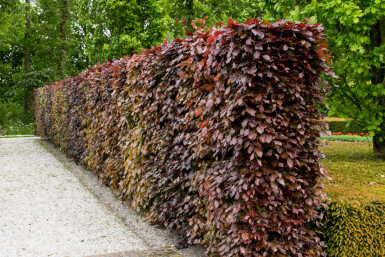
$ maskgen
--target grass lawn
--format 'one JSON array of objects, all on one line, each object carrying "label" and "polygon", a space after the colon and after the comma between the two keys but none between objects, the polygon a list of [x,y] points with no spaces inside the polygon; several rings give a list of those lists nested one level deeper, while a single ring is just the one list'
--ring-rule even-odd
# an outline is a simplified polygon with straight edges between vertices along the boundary
[{"label": "grass lawn", "polygon": [[356,142],[338,142],[328,141],[327,146],[320,149],[325,153],[327,160],[321,161],[328,168],[331,179],[324,181],[325,185],[325,190],[329,197],[334,201],[352,202],[357,201],[362,203],[366,203],[377,200],[385,200],[385,161],[374,160],[372,156],[372,144]]},{"label": "grass lawn", "polygon": [[7,135],[3,136],[0,136],[0,140],[2,138],[12,138],[27,137],[34,137],[34,135]]}]

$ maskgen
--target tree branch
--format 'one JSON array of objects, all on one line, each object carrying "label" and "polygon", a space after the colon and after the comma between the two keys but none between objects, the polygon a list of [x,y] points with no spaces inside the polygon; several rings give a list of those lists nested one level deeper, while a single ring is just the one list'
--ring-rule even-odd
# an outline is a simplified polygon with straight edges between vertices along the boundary
[{"label": "tree branch", "polygon": [[[342,89],[341,90],[342,92],[360,111],[362,111],[362,108],[360,104],[359,103],[359,102],[354,95],[354,93],[349,90],[351,95],[350,95]],[[348,88],[349,88],[347,80],[346,75],[340,77],[344,78],[343,79],[347,87]]]}]

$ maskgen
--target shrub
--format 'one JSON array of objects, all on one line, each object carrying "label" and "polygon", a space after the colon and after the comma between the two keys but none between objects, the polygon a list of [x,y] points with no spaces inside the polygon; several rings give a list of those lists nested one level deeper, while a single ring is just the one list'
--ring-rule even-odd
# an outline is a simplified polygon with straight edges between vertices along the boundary
[{"label": "shrub", "polygon": [[30,117],[24,112],[23,107],[20,103],[14,102],[13,101],[3,102],[0,101],[0,135],[32,135],[34,132],[34,127]]},{"label": "shrub", "polygon": [[385,249],[384,245],[385,237],[385,221],[384,217],[385,213],[385,206],[384,202],[359,203],[329,202],[329,208],[326,212],[327,220],[322,230],[328,246],[328,256],[335,256],[341,257],[343,256],[350,257],[385,256]]},{"label": "shrub", "polygon": [[331,119],[325,119],[327,120],[322,121],[327,123],[331,132],[342,132],[343,134],[352,133],[360,133],[365,132],[364,126],[358,122],[356,121],[351,121]]},{"label": "shrub", "polygon": [[323,256],[322,244],[316,232],[306,225],[318,219],[322,194],[319,179],[323,177],[323,171],[319,163],[318,138],[321,128],[319,105],[327,91],[319,76],[326,70],[333,75],[325,64],[327,50],[321,25],[282,21],[272,24],[253,19],[241,24],[229,19],[228,24],[219,28],[200,28],[190,37],[173,41],[151,49],[144,49],[143,53],[91,68],[73,78],[58,82],[35,91],[36,119],[36,133],[49,139],[93,171],[135,209],[144,212],[150,221],[181,231],[190,242],[208,245],[208,253],[224,256]]}]

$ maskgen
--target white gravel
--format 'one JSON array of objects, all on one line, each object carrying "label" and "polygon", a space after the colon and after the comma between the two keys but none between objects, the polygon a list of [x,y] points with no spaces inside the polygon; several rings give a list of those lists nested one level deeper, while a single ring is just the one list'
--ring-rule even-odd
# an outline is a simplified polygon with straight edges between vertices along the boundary
[{"label": "white gravel", "polygon": [[83,256],[106,253],[148,249],[149,245],[131,229],[127,226],[109,209],[84,187],[82,183],[60,162],[39,143],[37,138],[1,138],[0,143],[0,257],[26,256],[37,257],[50,256],[54,257],[75,256]]}]

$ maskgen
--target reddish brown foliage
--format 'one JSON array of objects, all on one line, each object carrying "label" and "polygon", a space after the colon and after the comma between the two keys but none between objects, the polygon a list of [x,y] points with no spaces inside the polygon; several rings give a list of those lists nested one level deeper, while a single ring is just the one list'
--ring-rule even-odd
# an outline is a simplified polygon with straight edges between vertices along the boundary
[{"label": "reddish brown foliage", "polygon": [[319,76],[326,71],[324,37],[321,25],[282,21],[271,24],[253,19],[241,24],[230,19],[227,25],[214,29],[200,28],[190,37],[169,42],[139,54],[91,68],[77,76],[37,90],[35,94],[37,135],[49,138],[79,162],[90,168],[135,209],[145,211],[149,220],[183,232],[190,242],[207,244],[209,253],[227,256],[323,256],[322,245],[316,233],[306,225],[317,220],[322,195],[319,182],[323,175],[319,162],[320,153],[317,149],[321,115],[317,107],[327,91]]}]

